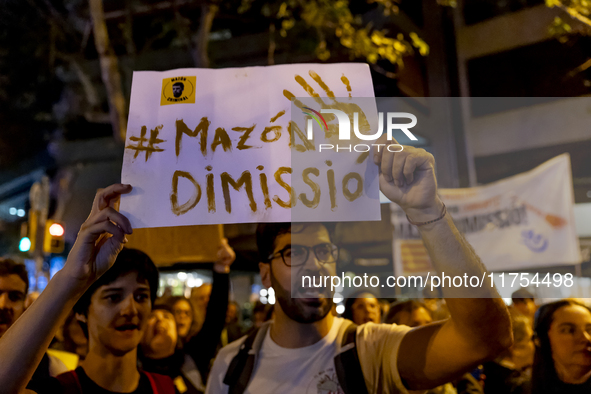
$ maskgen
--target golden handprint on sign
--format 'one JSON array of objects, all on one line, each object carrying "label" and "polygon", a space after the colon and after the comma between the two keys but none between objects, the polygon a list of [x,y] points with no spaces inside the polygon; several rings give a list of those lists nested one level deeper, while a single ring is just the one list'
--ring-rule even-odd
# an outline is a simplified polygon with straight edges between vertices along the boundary
[{"label": "golden handprint on sign", "polygon": [[[319,110],[326,109],[338,110],[343,112],[348,115],[351,129],[357,127],[362,134],[369,132],[371,128],[368,120],[364,112],[358,104],[353,102],[342,102],[337,99],[334,93],[330,88],[315,71],[310,70],[309,75],[327,95],[327,98],[322,98],[306,80],[305,78],[299,75],[295,75],[295,80],[314,101],[319,106]],[[297,151],[315,150],[313,141],[309,140],[299,127],[294,122],[290,122],[289,129],[291,140],[290,146],[294,143],[296,134],[303,141],[303,145],[296,144],[292,147]],[[324,113],[323,118],[326,122],[325,137],[334,144],[338,144],[339,130],[339,124],[336,116],[329,113]],[[285,89],[282,94],[289,100],[294,102],[295,106],[303,110],[308,107],[298,99],[293,93]],[[345,85],[349,98],[352,98],[352,90],[348,78],[343,74],[340,81]],[[361,164],[368,156],[369,152],[363,152],[356,161]],[[359,113],[357,125],[353,123],[354,119],[353,113]]]}]

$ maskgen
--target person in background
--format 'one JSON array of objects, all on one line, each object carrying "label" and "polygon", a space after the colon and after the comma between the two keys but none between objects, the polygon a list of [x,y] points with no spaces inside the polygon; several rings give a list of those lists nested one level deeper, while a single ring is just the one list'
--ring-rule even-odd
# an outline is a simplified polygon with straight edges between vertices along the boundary
[{"label": "person in background", "polygon": [[185,362],[184,353],[177,347],[178,337],[175,318],[168,306],[164,303],[159,304],[157,303],[152,310],[145,333],[140,344],[139,361],[141,366],[144,370],[169,376],[173,381],[177,391],[183,394],[197,394],[201,393],[203,384],[201,376],[197,370],[197,376],[192,376],[188,370],[184,374],[183,365]]},{"label": "person in background", "polygon": [[433,319],[430,312],[424,304],[415,300],[410,300],[406,301],[398,302],[391,305],[389,312],[384,321],[387,324],[400,324],[412,327],[419,327],[431,323]]},{"label": "person in background", "polygon": [[532,374],[532,394],[556,394],[561,393],[578,394],[591,393],[591,310],[578,301],[566,299],[542,305],[536,313],[534,327],[534,341],[536,346]]},{"label": "person in background", "polygon": [[171,313],[174,315],[177,331],[179,347],[185,343],[192,337],[200,331],[204,323],[204,313],[194,307],[192,301],[182,296],[172,296],[161,300],[169,306]]},{"label": "person in background", "polygon": [[20,316],[25,310],[25,301],[29,287],[28,274],[25,265],[14,261],[10,259],[0,259],[0,339],[10,327]]},{"label": "person in background", "polygon": [[[214,358],[225,322],[228,299],[230,266],[234,262],[236,254],[224,238],[217,254],[218,259],[213,266],[213,289],[210,301],[207,306],[207,314],[202,327],[196,334],[191,335],[190,329],[193,310],[189,300],[183,297],[177,297],[169,298],[164,305],[159,305],[152,313],[147,331],[142,342],[140,357],[143,369],[147,371],[166,375],[172,378],[179,392],[190,394],[204,392],[212,358]],[[175,335],[171,335],[171,321],[174,322]],[[171,348],[169,342],[175,342],[175,346]],[[183,327],[178,327],[179,321]]]},{"label": "person in background", "polygon": [[513,346],[505,351],[494,361],[485,363],[483,367],[483,372],[485,376],[484,389],[485,394],[531,394],[531,369],[533,362],[535,348],[533,338],[533,331],[529,319],[524,316],[512,316],[512,323],[514,342]]},{"label": "person in background", "polygon": [[381,309],[379,300],[370,292],[363,291],[354,294],[345,300],[345,310],[342,317],[350,320],[359,325],[370,322],[377,324],[381,323]]},{"label": "person in background", "polygon": [[[11,259],[0,259],[0,339],[7,331],[26,310],[25,306],[29,287],[29,282],[28,273],[24,264],[16,262]],[[33,375],[32,380],[41,380],[58,375],[68,370],[66,366],[58,359],[45,353]]]},{"label": "person in background", "polygon": [[520,314],[524,316],[529,319],[532,325],[533,325],[535,314],[537,307],[534,300],[534,295],[529,291],[525,288],[522,288],[512,293],[512,304],[510,310],[514,313]]}]

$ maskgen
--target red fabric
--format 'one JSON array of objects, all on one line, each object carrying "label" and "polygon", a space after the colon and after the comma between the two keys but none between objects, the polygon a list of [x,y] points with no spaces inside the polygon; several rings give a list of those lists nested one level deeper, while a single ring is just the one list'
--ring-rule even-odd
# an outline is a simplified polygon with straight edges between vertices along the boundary
[{"label": "red fabric", "polygon": [[150,381],[152,388],[154,394],[175,394],[175,388],[174,384],[172,380],[169,376],[153,373],[147,372],[142,372],[147,376]]},{"label": "red fabric", "polygon": [[67,394],[82,394],[82,390],[78,376],[74,369],[72,370],[61,374],[56,377]]},{"label": "red fabric", "polygon": [[[175,387],[171,378],[164,375],[147,372],[142,371],[147,377],[150,382],[153,394],[175,394]],[[61,374],[56,377],[67,394],[83,394],[82,388],[76,372],[73,370]]]}]

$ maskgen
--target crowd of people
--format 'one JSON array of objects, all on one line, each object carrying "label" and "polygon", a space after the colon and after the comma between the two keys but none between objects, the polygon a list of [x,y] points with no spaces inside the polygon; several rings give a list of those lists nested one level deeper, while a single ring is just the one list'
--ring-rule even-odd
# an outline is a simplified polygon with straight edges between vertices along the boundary
[{"label": "crowd of people", "polygon": [[[0,393],[231,393],[403,393],[414,391],[436,393],[586,393],[591,392],[591,310],[580,300],[562,300],[537,307],[531,294],[524,290],[515,293],[512,305],[508,308],[493,286],[483,286],[476,298],[456,292],[442,292],[442,296],[388,303],[366,292],[346,300],[343,317],[336,315],[332,295],[325,290],[300,287],[291,275],[334,275],[339,250],[326,226],[320,223],[259,223],[256,235],[262,284],[275,290],[276,303],[272,309],[263,306],[253,312],[254,325],[246,331],[237,323],[238,305],[229,301],[229,272],[236,255],[224,239],[213,267],[212,286],[196,289],[190,298],[166,295],[157,299],[158,269],[147,254],[124,246],[133,230],[127,218],[113,208],[121,195],[131,191],[132,186],[116,184],[99,191],[63,269],[56,273],[40,296],[25,308],[29,281],[25,266],[9,259],[0,260]],[[436,270],[481,276],[487,272],[476,254],[457,229],[437,195],[433,156],[421,149],[406,147],[403,152],[375,152],[374,161],[380,168],[380,189],[389,199],[400,205],[418,229]],[[60,360],[59,352],[78,355],[76,364],[68,367]]]}]

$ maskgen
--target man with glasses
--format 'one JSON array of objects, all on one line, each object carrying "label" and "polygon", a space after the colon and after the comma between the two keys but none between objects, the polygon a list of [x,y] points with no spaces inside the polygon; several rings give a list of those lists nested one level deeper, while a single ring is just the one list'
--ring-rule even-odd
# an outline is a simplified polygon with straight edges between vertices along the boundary
[{"label": "man with glasses", "polygon": [[[461,298],[465,293],[452,293],[447,302],[451,315],[449,320],[413,329],[403,326],[369,323],[354,327],[350,321],[333,316],[330,312],[333,304],[332,296],[327,288],[303,287],[301,276],[319,277],[336,274],[337,247],[332,244],[327,228],[319,223],[298,224],[284,223],[261,224],[257,230],[257,243],[261,260],[259,267],[263,285],[274,288],[276,299],[274,320],[260,328],[257,334],[236,341],[221,350],[213,366],[206,393],[283,393],[401,393],[435,387],[452,380],[478,365],[484,360],[491,359],[512,343],[509,316],[506,306],[490,283],[471,295],[480,299]],[[434,268],[449,275],[484,275],[485,269],[471,247],[457,230],[437,194],[433,156],[421,149],[405,146],[402,152],[374,152],[374,161],[380,168],[380,189],[388,198],[401,206],[407,214],[410,222],[418,226]]]}]

